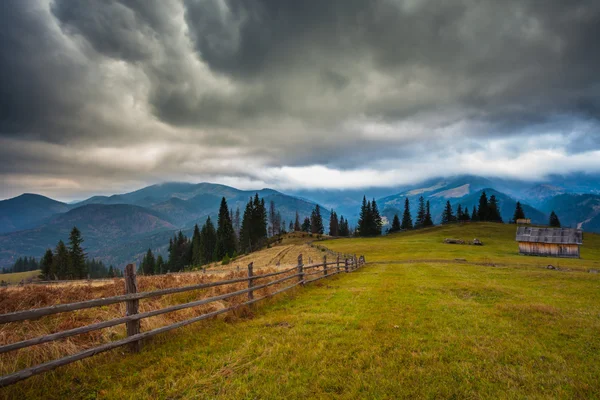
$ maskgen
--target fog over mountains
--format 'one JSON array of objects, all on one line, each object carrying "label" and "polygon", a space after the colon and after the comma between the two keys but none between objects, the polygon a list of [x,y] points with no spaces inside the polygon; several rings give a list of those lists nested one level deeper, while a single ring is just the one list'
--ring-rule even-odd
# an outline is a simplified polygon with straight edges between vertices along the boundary
[{"label": "fog over mountains", "polygon": [[600,181],[593,176],[555,177],[551,182],[525,182],[494,179],[467,175],[448,178],[431,179],[411,186],[357,190],[344,190],[292,191],[286,194],[271,189],[241,190],[228,186],[210,183],[199,184],[172,182],[153,185],[132,192],[107,196],[95,196],[80,202],[68,204],[35,194],[26,194],[0,202],[0,266],[9,266],[19,256],[41,256],[46,248],[53,248],[59,239],[66,240],[71,227],[76,226],[82,231],[88,256],[119,266],[139,259],[148,248],[164,253],[170,237],[179,229],[189,234],[195,224],[202,225],[209,216],[216,221],[219,204],[222,197],[226,197],[230,208],[235,211],[239,206],[241,214],[248,199],[256,193],[267,202],[274,201],[286,224],[293,220],[297,211],[302,219],[310,214],[317,203],[321,205],[327,229],[330,208],[349,219],[351,227],[356,223],[362,197],[376,198],[382,215],[389,221],[403,210],[405,198],[409,199],[414,218],[418,199],[421,195],[430,202],[434,222],[439,224],[444,204],[449,200],[455,209],[459,204],[472,210],[483,191],[498,198],[503,219],[507,223],[512,216],[517,201],[521,201],[527,217],[537,224],[547,224],[549,213],[554,209],[564,226],[578,227],[591,232],[600,232]]}]

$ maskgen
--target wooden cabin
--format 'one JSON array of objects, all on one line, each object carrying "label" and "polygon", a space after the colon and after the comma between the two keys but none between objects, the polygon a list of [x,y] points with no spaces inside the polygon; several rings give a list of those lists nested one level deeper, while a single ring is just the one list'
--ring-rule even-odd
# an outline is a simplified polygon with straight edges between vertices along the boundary
[{"label": "wooden cabin", "polygon": [[531,224],[531,219],[525,218],[521,219],[517,219],[516,222],[518,225]]},{"label": "wooden cabin", "polygon": [[517,227],[516,241],[519,243],[519,248],[520,254],[541,256],[575,258],[580,258],[580,247],[583,241],[583,233],[581,229],[561,228],[546,228],[524,227]]}]

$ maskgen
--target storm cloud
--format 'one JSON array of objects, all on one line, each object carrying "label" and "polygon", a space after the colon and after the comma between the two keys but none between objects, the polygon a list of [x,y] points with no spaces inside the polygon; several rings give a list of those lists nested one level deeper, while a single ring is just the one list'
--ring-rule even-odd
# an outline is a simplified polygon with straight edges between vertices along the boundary
[{"label": "storm cloud", "polygon": [[282,188],[392,186],[440,175],[470,173],[538,180],[550,174],[574,172],[600,172],[600,3],[593,0],[452,1],[380,0],[366,2],[357,0],[306,1],[284,0],[171,0],[39,1],[5,0],[0,15],[0,167],[2,198],[26,192],[38,192],[66,199],[97,193],[129,190],[147,184],[166,180],[215,181],[245,188],[263,186]]}]

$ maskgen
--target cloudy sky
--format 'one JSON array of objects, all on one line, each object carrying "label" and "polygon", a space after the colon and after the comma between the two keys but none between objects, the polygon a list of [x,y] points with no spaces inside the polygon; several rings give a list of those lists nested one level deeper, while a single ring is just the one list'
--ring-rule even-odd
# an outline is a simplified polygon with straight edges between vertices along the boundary
[{"label": "cloudy sky", "polygon": [[596,0],[458,0],[441,2],[432,0],[154,0],[2,0],[0,10],[0,199],[31,191],[62,199],[82,198],[91,194],[123,192],[161,181],[218,182],[244,188],[348,188],[397,185],[435,176],[465,173],[537,179],[553,173],[600,170],[600,2]]}]

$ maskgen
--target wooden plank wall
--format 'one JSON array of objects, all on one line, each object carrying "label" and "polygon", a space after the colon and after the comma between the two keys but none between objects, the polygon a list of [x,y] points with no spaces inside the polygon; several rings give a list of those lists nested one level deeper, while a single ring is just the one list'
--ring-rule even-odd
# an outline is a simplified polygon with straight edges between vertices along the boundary
[{"label": "wooden plank wall", "polygon": [[524,242],[519,242],[519,250],[521,254],[543,256],[575,258],[580,258],[580,254],[579,245],[575,244],[552,244],[546,243]]}]

